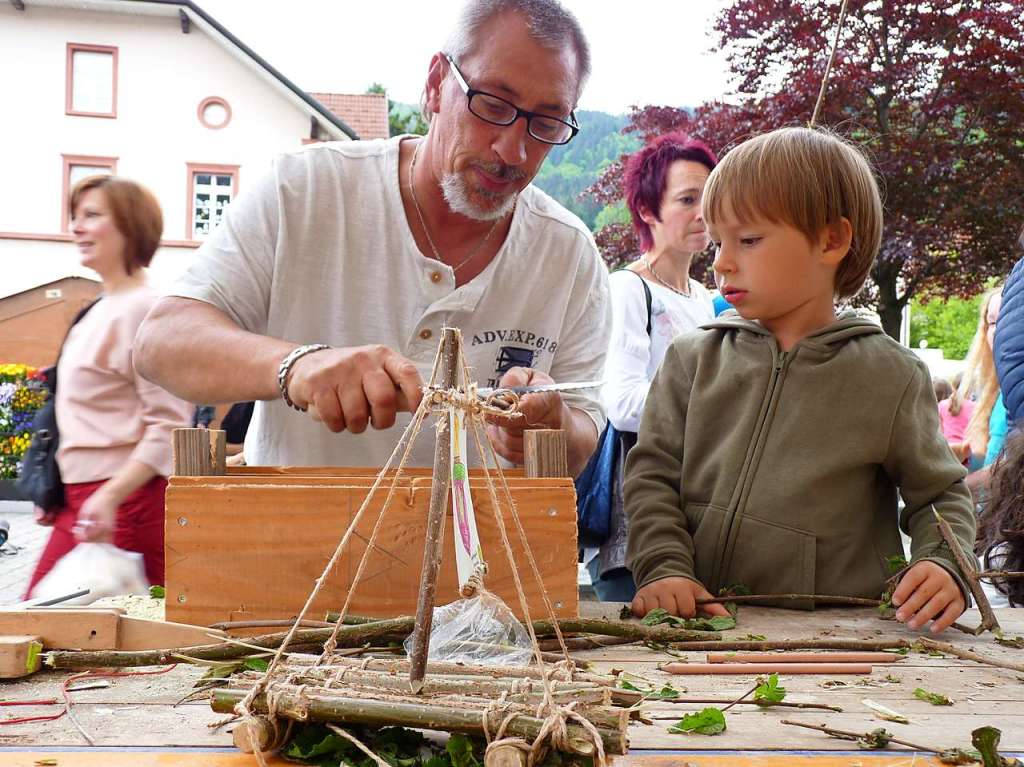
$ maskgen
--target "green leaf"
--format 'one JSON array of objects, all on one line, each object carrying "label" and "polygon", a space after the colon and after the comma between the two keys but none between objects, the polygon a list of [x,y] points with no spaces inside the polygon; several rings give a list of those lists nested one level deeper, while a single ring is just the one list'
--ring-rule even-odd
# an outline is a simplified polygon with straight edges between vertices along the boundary
[{"label": "green leaf", "polygon": [[241,668],[242,664],[239,662],[232,662],[213,666],[208,669],[200,678],[194,686],[198,687],[203,685],[204,682],[211,680],[220,680],[225,679]]},{"label": "green leaf", "polygon": [[164,586],[154,585],[149,587],[149,593],[151,598],[160,599],[165,598],[166,593]]},{"label": "green leaf", "polygon": [[892,555],[885,560],[890,574],[896,574],[906,567],[908,563],[906,559],[903,555]]},{"label": "green leaf", "polygon": [[322,725],[308,725],[300,730],[285,750],[285,756],[297,760],[308,761],[346,751],[349,744],[345,739],[331,732]]},{"label": "green leaf", "polygon": [[667,730],[668,732],[677,734],[692,733],[707,735],[718,735],[726,730],[726,720],[722,711],[714,707],[708,707],[697,713],[685,715],[681,720]]},{"label": "green leaf", "polygon": [[1011,758],[1007,759],[1002,757],[997,750],[1001,736],[1001,730],[990,726],[985,726],[972,731],[972,743],[979,752],[984,767],[1014,767],[1020,764],[1019,760]]},{"label": "green leaf", "polygon": [[686,619],[684,627],[690,630],[721,631],[732,629],[736,627],[736,619],[731,616],[712,616],[706,618],[702,617]]},{"label": "green leaf", "polygon": [[778,684],[778,675],[774,673],[769,676],[767,680],[759,685],[754,691],[753,699],[756,704],[760,706],[770,706],[783,701],[786,695],[786,689]]},{"label": "green leaf", "polygon": [[1007,638],[1001,635],[996,637],[995,641],[999,644],[1005,646],[1017,649],[1024,649],[1024,637]]},{"label": "green leaf", "polygon": [[620,610],[619,617],[620,620],[627,620],[633,618],[632,610],[631,606],[627,604],[623,606]]},{"label": "green leaf", "polygon": [[654,626],[662,623],[673,617],[663,608],[655,608],[646,614],[644,618],[640,621],[643,625]]},{"label": "green leaf", "polygon": [[953,702],[947,697],[940,694],[928,692],[922,688],[916,688],[914,691],[914,696],[919,699],[930,703],[936,706],[952,706]]},{"label": "green leaf", "polygon": [[955,765],[968,765],[981,761],[981,754],[973,750],[966,751],[958,748],[942,750],[937,755],[941,763]]},{"label": "green leaf", "polygon": [[244,667],[249,670],[260,672],[265,672],[268,670],[269,666],[268,662],[261,658],[247,658],[244,662]]},{"label": "green leaf", "polygon": [[446,750],[451,759],[452,767],[480,767],[480,763],[476,758],[473,751],[473,745],[470,738],[460,733],[456,733],[451,735],[446,745]]},{"label": "green leaf", "polygon": [[754,634],[747,634],[743,639],[747,641],[767,641],[766,635]]},{"label": "green leaf", "polygon": [[890,742],[892,735],[882,728],[879,728],[865,734],[857,740],[858,746],[864,749],[884,749]]},{"label": "green leaf", "polygon": [[622,689],[639,692],[643,693],[648,691],[638,687],[627,680],[623,679],[620,677],[617,681],[617,686]]}]

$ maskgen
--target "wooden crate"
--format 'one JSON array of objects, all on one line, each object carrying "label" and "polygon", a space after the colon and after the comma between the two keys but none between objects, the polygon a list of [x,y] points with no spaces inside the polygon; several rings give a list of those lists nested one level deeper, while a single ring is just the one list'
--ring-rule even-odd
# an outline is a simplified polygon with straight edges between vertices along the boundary
[{"label": "wooden crate", "polygon": [[[171,477],[166,496],[166,620],[202,625],[229,620],[295,617],[372,485],[376,472],[371,469],[248,467],[223,476]],[[403,472],[350,607],[352,614],[380,616],[414,615],[420,580],[431,482],[428,470],[411,469]],[[508,472],[508,480],[534,556],[557,615],[572,618],[578,611],[575,493],[571,479],[526,478],[519,472]],[[521,613],[509,564],[502,545],[482,473],[470,471],[470,485],[481,541],[489,568],[486,585],[517,613]],[[308,616],[317,619],[341,608],[387,493],[387,481],[375,493],[370,506]],[[537,584],[506,509],[505,517],[515,561],[533,618],[546,615]],[[437,604],[458,599],[450,508],[445,526],[444,556],[438,582]]]}]

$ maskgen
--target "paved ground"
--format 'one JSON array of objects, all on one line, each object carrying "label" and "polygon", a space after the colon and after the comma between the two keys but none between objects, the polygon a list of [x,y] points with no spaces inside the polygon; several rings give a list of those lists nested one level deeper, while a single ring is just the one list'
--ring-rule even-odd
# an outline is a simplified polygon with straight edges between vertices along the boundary
[{"label": "paved ground", "polygon": [[32,572],[49,535],[49,529],[39,526],[34,522],[31,503],[4,501],[0,501],[0,520],[8,522],[9,528],[8,540],[0,549],[0,605],[7,605],[21,600]]}]

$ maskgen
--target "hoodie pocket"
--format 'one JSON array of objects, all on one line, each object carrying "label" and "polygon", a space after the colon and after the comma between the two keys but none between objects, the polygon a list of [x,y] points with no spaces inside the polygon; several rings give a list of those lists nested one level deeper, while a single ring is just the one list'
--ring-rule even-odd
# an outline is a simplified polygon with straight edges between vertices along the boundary
[{"label": "hoodie pocket", "polygon": [[[754,594],[815,593],[816,571],[816,535],[805,530],[754,517],[745,516],[735,523],[740,526],[728,570],[723,575],[720,587],[740,583],[748,587]],[[811,604],[805,601],[786,601],[783,606],[810,608]]]}]

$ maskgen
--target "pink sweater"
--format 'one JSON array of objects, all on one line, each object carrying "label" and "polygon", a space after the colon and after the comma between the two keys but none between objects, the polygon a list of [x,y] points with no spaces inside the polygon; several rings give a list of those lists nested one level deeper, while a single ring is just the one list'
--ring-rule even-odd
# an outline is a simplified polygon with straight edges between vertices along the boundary
[{"label": "pink sweater", "polygon": [[172,471],[171,430],[190,425],[193,406],[140,377],[134,370],[132,352],[135,334],[143,319],[159,295],[148,286],[104,297],[71,331],[64,346],[59,364],[56,411],[60,440],[57,459],[63,481],[68,484],[108,479],[120,470],[127,460],[137,460],[151,467],[158,475],[169,476]]},{"label": "pink sweater", "polygon": [[944,436],[948,442],[963,442],[967,425],[975,407],[975,402],[968,400],[962,401],[959,413],[954,416],[949,411],[950,400],[946,399],[939,403],[938,407],[942,430]]}]

